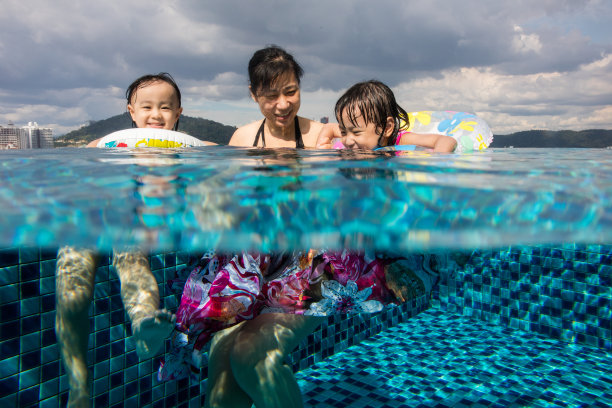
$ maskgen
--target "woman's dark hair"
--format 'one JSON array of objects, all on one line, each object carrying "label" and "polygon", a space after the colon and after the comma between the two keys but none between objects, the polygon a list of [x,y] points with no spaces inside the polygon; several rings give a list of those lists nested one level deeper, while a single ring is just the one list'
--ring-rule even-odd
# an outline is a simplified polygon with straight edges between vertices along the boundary
[{"label": "woman's dark hair", "polygon": [[[178,86],[173,78],[170,74],[165,72],[162,72],[157,74],[150,74],[144,75],[140,77],[130,84],[126,91],[126,95],[127,103],[130,104],[133,96],[138,89],[148,86],[152,83],[161,81],[167,83],[173,87],[176,93],[178,100],[178,107],[181,107],[181,93]],[[174,126],[173,130],[178,130],[178,119]],[[132,121],[132,127],[136,127],[135,123],[136,122]]]},{"label": "woman's dark hair", "polygon": [[[361,82],[356,84],[351,87],[340,97],[335,106],[335,115],[337,120],[342,126],[346,127],[342,120],[342,113],[346,110],[349,119],[352,125],[356,125],[358,114],[362,115],[366,124],[372,123],[376,125],[377,130],[381,128],[380,135],[382,136],[386,130],[387,126],[387,118],[391,116],[394,120],[394,128],[392,134],[387,140],[387,145],[394,145],[396,141],[396,137],[401,125],[408,127],[408,116],[405,110],[397,104],[395,97],[392,91],[388,86],[381,82],[376,80],[369,80],[371,81]],[[379,146],[381,139],[379,139]]]},{"label": "woman's dark hair", "polygon": [[299,64],[294,60],[293,56],[280,47],[275,45],[271,45],[255,52],[249,62],[248,66],[249,82],[251,91],[255,96],[259,91],[269,89],[272,84],[282,75],[288,72],[293,72],[299,85],[300,80],[303,75],[303,70]]}]

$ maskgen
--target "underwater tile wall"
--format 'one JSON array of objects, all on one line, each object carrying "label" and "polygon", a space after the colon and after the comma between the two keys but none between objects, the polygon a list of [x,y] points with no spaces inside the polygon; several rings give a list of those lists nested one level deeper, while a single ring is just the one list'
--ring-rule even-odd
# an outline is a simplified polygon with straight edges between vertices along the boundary
[{"label": "underwater tile wall", "polygon": [[[437,309],[476,318],[510,328],[536,332],[565,341],[598,347],[607,350],[612,350],[612,247],[599,245],[570,245],[534,247],[511,247],[496,251],[476,252],[467,267],[441,277],[440,285],[434,292],[430,305]],[[9,248],[0,250],[0,406],[32,406],[51,407],[64,406],[67,398],[67,378],[60,363],[54,330],[55,312],[55,251],[36,248]],[[187,380],[159,383],[155,377],[159,358],[142,361],[137,359],[119,292],[119,282],[113,270],[109,252],[101,255],[97,270],[95,293],[90,313],[90,347],[88,359],[92,368],[92,385],[93,407],[149,406],[154,407],[199,406],[204,400],[206,369],[202,368],[199,383],[191,383]],[[288,362],[295,371],[304,369],[428,308],[427,299],[421,298],[401,307],[393,307],[375,315],[331,316],[289,356]],[[178,300],[165,284],[188,261],[187,253],[153,254],[150,258],[152,270],[160,285],[163,306],[175,311]]]},{"label": "underwater tile wall", "polygon": [[506,327],[538,333],[567,342],[592,346],[612,351],[612,245],[589,245],[565,244],[543,246],[514,246],[495,251],[475,252],[469,264],[463,269],[441,276],[440,284],[433,294],[432,307],[442,310],[476,318]]},{"label": "underwater tile wall", "polygon": [[[55,278],[56,250],[29,247],[0,249],[0,407],[57,407],[66,405],[68,388],[67,377],[61,364],[55,336]],[[91,369],[93,407],[153,407],[200,406],[204,399],[206,368],[201,369],[200,383],[191,383],[187,380],[158,382],[156,376],[159,357],[139,362],[131,336],[130,329],[120,296],[120,284],[111,264],[111,253],[102,253],[98,262],[94,298],[90,311],[89,346],[88,359]],[[376,315],[331,316],[289,356],[288,361],[294,371],[302,370],[317,362],[383,330],[406,320],[429,307],[426,296],[399,307],[391,307]],[[184,267],[188,261],[188,253],[179,252],[150,255],[151,269],[159,284],[162,307],[176,311],[178,300],[165,283],[175,276],[176,270]]]}]

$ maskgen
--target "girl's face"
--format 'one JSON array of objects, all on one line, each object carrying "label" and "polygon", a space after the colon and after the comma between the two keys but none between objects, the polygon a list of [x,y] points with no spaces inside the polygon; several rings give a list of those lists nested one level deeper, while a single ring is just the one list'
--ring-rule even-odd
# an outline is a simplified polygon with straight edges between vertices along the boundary
[{"label": "girl's face", "polygon": [[287,72],[279,77],[267,90],[259,90],[255,93],[251,89],[251,96],[258,104],[262,113],[271,127],[287,128],[293,125],[296,116],[300,106],[300,91],[299,84],[293,72]]},{"label": "girl's face", "polygon": [[372,150],[379,146],[379,140],[381,145],[386,145],[386,139],[390,136],[393,131],[393,119],[390,117],[387,118],[387,126],[385,130],[385,135],[381,135],[381,129],[377,127],[374,123],[367,123],[361,114],[357,109],[355,123],[352,123],[348,113],[348,109],[345,109],[342,113],[341,121],[339,123],[340,131],[342,136],[341,140],[345,147],[352,149],[357,149]]},{"label": "girl's face", "polygon": [[172,130],[180,115],[183,109],[179,105],[178,97],[173,86],[163,81],[157,81],[138,88],[134,93],[128,106],[128,110],[133,120],[138,128],[156,128]]}]

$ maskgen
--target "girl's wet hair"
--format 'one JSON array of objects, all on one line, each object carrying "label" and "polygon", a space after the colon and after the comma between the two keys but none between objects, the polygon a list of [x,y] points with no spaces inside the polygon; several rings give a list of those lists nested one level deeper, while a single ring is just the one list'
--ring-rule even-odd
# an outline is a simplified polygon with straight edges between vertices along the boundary
[{"label": "girl's wet hair", "polygon": [[[150,74],[144,75],[140,77],[130,84],[126,91],[127,104],[130,104],[133,96],[134,96],[138,89],[145,87],[153,83],[158,82],[166,82],[174,88],[176,95],[178,99],[178,107],[181,108],[181,93],[178,86],[173,78],[170,74],[165,72],[162,72],[157,74]],[[179,120],[177,120],[172,130],[177,130]],[[135,121],[132,121],[132,127],[136,127]]]},{"label": "girl's wet hair", "polygon": [[[376,80],[369,80],[371,81],[361,82],[356,84],[351,87],[340,97],[335,106],[335,115],[339,124],[346,127],[342,120],[342,113],[346,110],[348,118],[353,126],[356,126],[357,117],[362,115],[366,124],[372,123],[376,125],[376,130],[380,129],[380,135],[384,134],[387,128],[387,118],[391,116],[394,120],[394,129],[387,141],[387,145],[394,145],[400,127],[408,127],[408,116],[405,110],[397,104],[395,97],[392,91],[388,86],[381,82]],[[379,146],[381,141],[379,138]]]},{"label": "girl's wet hair", "polygon": [[269,89],[280,76],[289,72],[293,73],[299,85],[301,77],[303,76],[303,70],[300,65],[296,62],[293,56],[280,47],[272,45],[255,52],[249,62],[248,67],[249,81],[251,92],[255,95],[260,91]]}]

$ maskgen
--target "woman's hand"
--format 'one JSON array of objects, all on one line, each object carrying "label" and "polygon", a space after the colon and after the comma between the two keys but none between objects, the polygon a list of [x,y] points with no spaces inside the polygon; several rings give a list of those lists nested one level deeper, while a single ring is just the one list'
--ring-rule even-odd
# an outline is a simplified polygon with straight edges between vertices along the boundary
[{"label": "woman's hand", "polygon": [[325,124],[321,130],[317,139],[316,146],[317,149],[332,149],[334,139],[342,137],[338,124],[331,124],[327,123],[329,124]]}]

